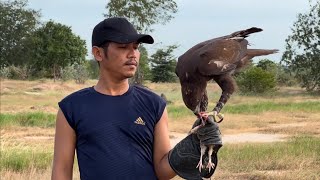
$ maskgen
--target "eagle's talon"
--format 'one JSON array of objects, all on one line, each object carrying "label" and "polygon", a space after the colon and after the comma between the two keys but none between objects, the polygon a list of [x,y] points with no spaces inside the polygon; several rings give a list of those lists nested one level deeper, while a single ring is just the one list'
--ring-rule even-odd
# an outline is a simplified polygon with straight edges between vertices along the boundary
[{"label": "eagle's talon", "polygon": [[220,113],[214,116],[214,121],[217,123],[219,123],[223,121],[224,117],[224,115]]},{"label": "eagle's talon", "polygon": [[196,169],[197,167],[200,173],[201,171],[201,170],[203,167],[201,159],[196,167]]},{"label": "eagle's talon", "polygon": [[207,167],[209,170],[210,173],[211,169],[214,169],[215,165],[214,163],[210,162],[208,162]]}]

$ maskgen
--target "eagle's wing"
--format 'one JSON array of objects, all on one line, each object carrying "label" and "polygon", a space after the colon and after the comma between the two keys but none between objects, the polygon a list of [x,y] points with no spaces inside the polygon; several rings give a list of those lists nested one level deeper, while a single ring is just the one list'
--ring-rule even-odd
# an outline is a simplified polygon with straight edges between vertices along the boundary
[{"label": "eagle's wing", "polygon": [[230,71],[234,70],[237,66],[238,61],[245,55],[247,48],[247,41],[244,39],[240,40],[226,39],[219,39],[208,44],[200,49],[199,50],[196,56],[198,59],[199,64],[198,65],[198,71],[202,74],[207,76],[214,75],[220,75]]},{"label": "eagle's wing", "polygon": [[250,34],[262,31],[263,30],[259,28],[253,27],[251,28],[235,32],[229,35],[217,38],[207,41],[206,45],[198,49],[195,56],[198,61],[198,71],[202,74],[207,76],[214,75],[219,75],[224,74],[235,69],[242,58],[246,55],[248,42],[245,38]]}]

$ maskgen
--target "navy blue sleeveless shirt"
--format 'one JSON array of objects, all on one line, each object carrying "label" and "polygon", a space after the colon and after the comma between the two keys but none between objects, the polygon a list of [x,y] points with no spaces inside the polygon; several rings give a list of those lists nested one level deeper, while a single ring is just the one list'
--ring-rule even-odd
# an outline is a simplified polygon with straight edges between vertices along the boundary
[{"label": "navy blue sleeveless shirt", "polygon": [[153,153],[154,131],[155,126],[162,116],[166,103],[161,97],[150,91],[142,87],[136,86],[130,86],[128,91],[125,94],[117,96],[111,96],[99,93],[92,87],[86,88],[71,94],[63,99],[58,105],[64,114],[69,124],[74,130],[76,134],[76,150],[81,180],[118,179],[149,179],[147,180],[157,179],[155,173],[153,163]]}]

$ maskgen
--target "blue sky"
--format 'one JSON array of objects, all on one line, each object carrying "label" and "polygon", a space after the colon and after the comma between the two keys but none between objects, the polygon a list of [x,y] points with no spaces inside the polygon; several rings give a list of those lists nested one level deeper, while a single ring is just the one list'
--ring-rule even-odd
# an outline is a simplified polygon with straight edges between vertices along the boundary
[{"label": "blue sky", "polygon": [[[280,49],[280,52],[274,55],[264,56],[278,63],[285,48],[285,39],[290,35],[293,24],[297,19],[297,14],[309,11],[309,4],[307,0],[225,0],[176,0],[178,7],[178,11],[174,16],[176,17],[165,25],[156,25],[152,27],[154,30],[151,34],[155,40],[155,44],[151,45],[146,45],[150,53],[154,53],[156,49],[165,47],[174,44],[178,44],[179,48],[175,51],[175,56],[177,57],[196,44],[202,41],[229,34],[235,31],[252,27],[261,27],[264,31],[254,34],[247,38],[252,48]],[[29,7],[36,10],[40,10],[42,16],[41,20],[45,22],[51,19],[55,21],[71,27],[73,32],[86,41],[88,52],[88,58],[91,58],[91,35],[93,27],[99,22],[104,19],[103,15],[106,11],[105,7],[108,1],[96,0],[56,0],[52,1],[36,0],[29,0]],[[260,57],[253,60],[257,61],[264,57]]]}]

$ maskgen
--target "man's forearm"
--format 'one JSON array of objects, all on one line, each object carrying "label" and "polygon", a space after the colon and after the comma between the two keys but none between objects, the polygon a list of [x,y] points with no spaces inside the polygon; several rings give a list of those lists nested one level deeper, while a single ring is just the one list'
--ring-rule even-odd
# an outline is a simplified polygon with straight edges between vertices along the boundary
[{"label": "man's forearm", "polygon": [[58,168],[54,166],[52,172],[51,180],[72,180],[73,173],[71,169],[71,171],[69,170],[67,170],[63,168]]},{"label": "man's forearm", "polygon": [[168,160],[168,152],[160,161],[158,165],[155,165],[155,168],[157,176],[159,179],[160,180],[167,180],[172,178],[177,175],[176,174],[171,167]]}]

